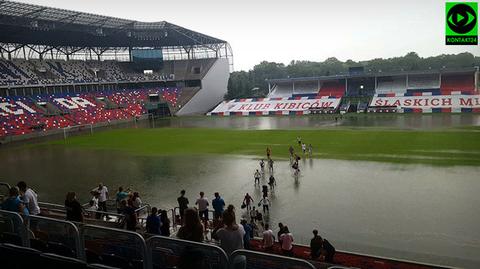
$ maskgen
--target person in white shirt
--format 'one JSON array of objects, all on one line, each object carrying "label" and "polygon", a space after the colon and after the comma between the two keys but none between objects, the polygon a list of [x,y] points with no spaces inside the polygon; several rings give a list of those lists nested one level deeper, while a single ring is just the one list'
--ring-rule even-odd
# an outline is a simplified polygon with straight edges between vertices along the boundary
[{"label": "person in white shirt", "polygon": [[30,215],[36,215],[40,214],[40,208],[38,205],[38,197],[36,193],[30,188],[28,188],[26,183],[23,181],[21,181],[17,183],[18,190],[19,188],[20,192],[21,196],[22,194],[22,199],[29,212]]},{"label": "person in white shirt", "polygon": [[214,238],[220,241],[221,248],[225,251],[227,255],[230,255],[233,251],[244,248],[244,244],[243,240],[245,233],[243,226],[236,223],[235,213],[233,205],[229,205],[227,209],[223,214],[223,218],[224,226],[213,233]]},{"label": "person in white shirt", "polygon": [[273,231],[270,229],[269,228],[269,224],[265,224],[265,229],[263,233],[263,248],[266,250],[272,250],[273,248],[275,238],[274,237]]},{"label": "person in white shirt", "polygon": [[137,209],[141,207],[142,203],[141,198],[140,200],[139,194],[138,192],[134,192],[133,195],[132,200],[132,204],[135,209]]},{"label": "person in white shirt", "polygon": [[205,197],[204,196],[204,192],[200,192],[200,198],[198,198],[195,204],[198,205],[198,209],[200,218],[205,222],[207,222],[209,218],[208,217],[208,209],[209,203],[207,198]]},{"label": "person in white shirt", "polygon": [[260,184],[260,179],[261,175],[258,169],[257,169],[255,173],[254,174],[254,184],[258,184],[256,183]]},{"label": "person in white shirt", "polygon": [[[98,211],[108,212],[107,211],[107,207],[106,202],[108,199],[108,188],[101,183],[99,183],[98,188],[95,188],[91,191],[98,192]],[[102,216],[99,214],[97,214],[97,218],[99,218]],[[109,218],[107,215],[107,219]]]},{"label": "person in white shirt", "polygon": [[264,213],[269,212],[269,208],[270,202],[268,198],[267,197],[263,197],[260,201],[260,204],[263,205],[263,211]]},{"label": "person in white shirt", "polygon": [[91,198],[93,199],[89,201],[89,205],[87,209],[88,214],[89,218],[94,218],[98,209],[98,204],[96,204],[95,198]]},{"label": "person in white shirt", "polygon": [[289,230],[287,226],[284,226],[284,233],[280,236],[281,244],[281,248],[284,255],[292,256],[293,254],[293,243],[294,239],[293,236],[289,231]]}]

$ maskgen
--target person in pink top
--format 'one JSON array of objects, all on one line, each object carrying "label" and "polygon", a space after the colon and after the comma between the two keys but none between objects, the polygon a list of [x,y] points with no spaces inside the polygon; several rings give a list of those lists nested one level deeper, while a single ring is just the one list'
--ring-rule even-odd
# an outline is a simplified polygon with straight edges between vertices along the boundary
[{"label": "person in pink top", "polygon": [[280,236],[281,242],[281,247],[283,254],[289,256],[293,256],[293,243],[294,239],[292,234],[289,231],[288,227],[286,226],[284,226],[284,233]]}]

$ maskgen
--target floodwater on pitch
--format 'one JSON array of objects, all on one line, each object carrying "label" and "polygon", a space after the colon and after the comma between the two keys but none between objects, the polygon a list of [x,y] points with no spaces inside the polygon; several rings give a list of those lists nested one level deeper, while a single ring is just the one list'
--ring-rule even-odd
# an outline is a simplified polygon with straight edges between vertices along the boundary
[{"label": "floodwater on pitch", "polygon": [[[309,244],[312,229],[316,229],[338,249],[362,253],[468,268],[480,268],[480,215],[477,210],[480,206],[480,179],[480,166],[458,166],[444,167],[424,165],[316,159],[303,158],[300,162],[301,176],[295,181],[288,160],[276,160],[274,174],[278,183],[275,190],[270,193],[271,209],[266,218],[275,229],[279,221],[289,226],[297,243]],[[254,185],[253,173],[258,167],[259,157],[245,156],[150,156],[146,157],[102,151],[44,146],[40,147],[8,148],[0,150],[1,169],[1,181],[12,183],[23,179],[38,192],[40,201],[63,203],[67,191],[75,191],[80,201],[85,203],[90,198],[88,192],[100,182],[106,184],[112,196],[120,185],[139,191],[143,201],[163,209],[174,208],[180,190],[185,189],[192,206],[201,190],[212,200],[214,192],[220,192],[227,204],[234,204],[240,218],[243,213],[240,208],[245,192],[251,194],[257,203],[261,195],[260,187]],[[185,118],[157,121],[155,127],[165,126],[176,127],[221,127],[229,126],[242,129],[269,129],[300,128],[346,124],[345,121],[366,121],[371,124],[351,124],[347,126],[378,126],[408,128],[434,128],[479,125],[480,115],[450,115],[450,117],[438,116],[414,117],[406,116],[381,118],[373,121],[365,117],[345,118],[341,119],[306,117],[224,118]]]}]

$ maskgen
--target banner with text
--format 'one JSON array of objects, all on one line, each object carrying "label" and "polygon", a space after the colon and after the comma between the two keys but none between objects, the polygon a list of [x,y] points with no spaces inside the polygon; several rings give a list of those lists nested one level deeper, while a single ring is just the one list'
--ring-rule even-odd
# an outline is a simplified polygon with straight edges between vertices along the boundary
[{"label": "banner with text", "polygon": [[219,104],[211,113],[235,113],[239,112],[243,113],[247,112],[266,112],[289,111],[308,111],[309,109],[320,108],[331,108],[333,109],[338,107],[340,103],[341,98],[329,98],[307,99],[298,99],[290,100],[290,98],[283,98],[279,100],[274,98],[275,99],[264,99],[261,101],[242,101],[238,102],[234,100]]},{"label": "banner with text", "polygon": [[402,96],[384,97],[374,96],[370,104],[370,107],[395,107],[400,108],[423,109],[446,108],[458,109],[465,108],[480,108],[480,95],[425,95],[421,96]]}]

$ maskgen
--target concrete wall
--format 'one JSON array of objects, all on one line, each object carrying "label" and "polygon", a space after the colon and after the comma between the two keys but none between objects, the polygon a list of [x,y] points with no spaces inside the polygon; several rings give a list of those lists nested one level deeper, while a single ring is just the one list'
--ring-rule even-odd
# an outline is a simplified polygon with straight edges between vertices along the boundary
[{"label": "concrete wall", "polygon": [[207,112],[223,100],[224,95],[227,93],[227,89],[229,76],[229,66],[228,59],[223,58],[215,60],[215,62],[202,80],[202,87],[197,94],[194,95],[191,100],[186,103],[176,114],[178,116],[198,114],[203,114]]}]

